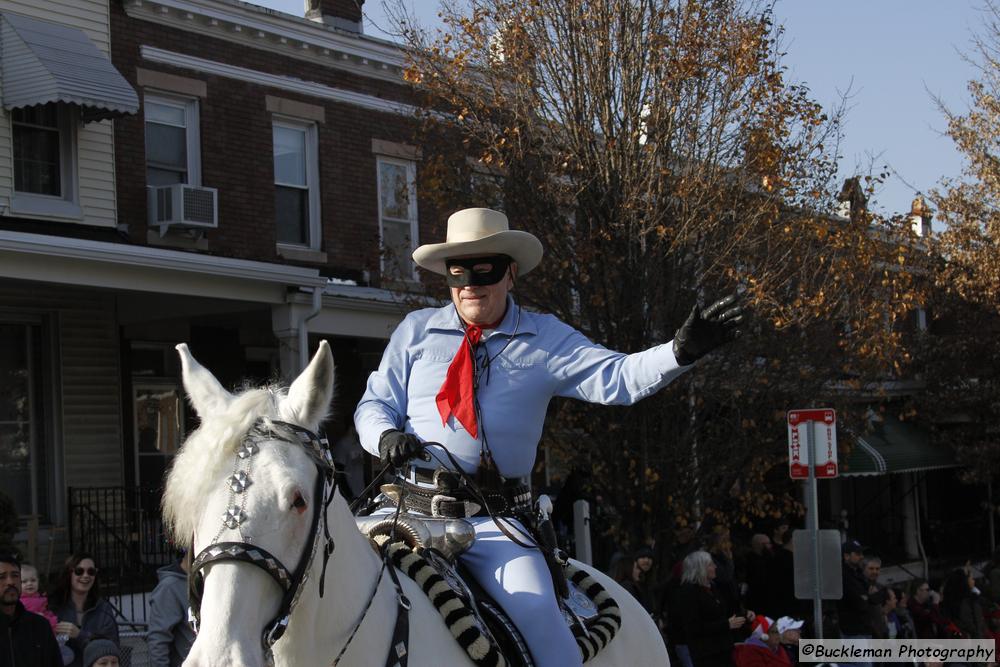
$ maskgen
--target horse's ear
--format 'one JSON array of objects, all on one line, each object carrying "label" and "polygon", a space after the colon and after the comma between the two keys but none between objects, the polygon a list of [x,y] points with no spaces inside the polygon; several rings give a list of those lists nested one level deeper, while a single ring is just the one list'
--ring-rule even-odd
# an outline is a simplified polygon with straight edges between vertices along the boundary
[{"label": "horse's ear", "polygon": [[202,366],[191,354],[186,344],[182,343],[176,346],[181,359],[183,384],[193,406],[195,410],[202,419],[211,414],[226,411],[234,397],[225,390],[212,373]]},{"label": "horse's ear", "polygon": [[319,348],[310,363],[289,388],[287,398],[280,406],[280,411],[285,420],[305,426],[315,428],[327,415],[333,391],[334,375],[334,361],[328,342],[324,340],[319,343]]}]

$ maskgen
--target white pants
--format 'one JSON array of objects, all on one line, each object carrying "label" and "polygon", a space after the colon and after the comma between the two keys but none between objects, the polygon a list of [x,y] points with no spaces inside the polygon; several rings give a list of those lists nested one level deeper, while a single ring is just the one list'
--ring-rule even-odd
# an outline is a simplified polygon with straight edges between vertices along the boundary
[{"label": "white pants", "polygon": [[[458,557],[479,584],[503,609],[513,621],[525,640],[537,667],[582,667],[582,657],[572,633],[566,624],[558,605],[551,574],[542,553],[536,548],[527,549],[511,541],[489,517],[476,517],[467,519],[475,527],[476,539],[471,548]],[[531,539],[520,535],[526,532],[518,521],[505,520],[505,527],[526,544]],[[387,508],[376,513],[390,515],[396,510]]]},{"label": "white pants", "polygon": [[[577,667],[582,665],[582,658],[575,639],[566,624],[558,605],[551,574],[541,551],[536,548],[526,549],[511,541],[488,516],[467,519],[474,524],[477,539],[470,549],[460,556],[460,560],[473,574],[480,586],[499,603],[514,622],[524,638],[538,667]],[[522,541],[528,543],[528,538],[522,539],[520,533],[523,529],[517,521],[507,521],[505,527]]]}]

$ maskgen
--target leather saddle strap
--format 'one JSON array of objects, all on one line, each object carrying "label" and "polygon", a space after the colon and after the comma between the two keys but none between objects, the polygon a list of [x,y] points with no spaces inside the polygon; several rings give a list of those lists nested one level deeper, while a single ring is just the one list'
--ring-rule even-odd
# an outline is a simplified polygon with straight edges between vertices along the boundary
[{"label": "leather saddle strap", "polygon": [[382,556],[386,560],[385,568],[389,573],[396,591],[397,599],[397,612],[393,635],[385,667],[408,667],[409,613],[411,605],[409,600],[404,593],[394,565],[389,558],[387,548]]}]

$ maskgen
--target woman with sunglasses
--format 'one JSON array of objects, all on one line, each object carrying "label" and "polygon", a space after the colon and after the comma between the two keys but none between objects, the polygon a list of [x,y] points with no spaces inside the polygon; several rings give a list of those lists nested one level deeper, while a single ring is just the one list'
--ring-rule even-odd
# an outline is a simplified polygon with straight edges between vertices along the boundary
[{"label": "woman with sunglasses", "polygon": [[79,553],[70,556],[65,562],[49,598],[50,608],[60,620],[55,629],[57,636],[64,635],[68,637],[67,645],[73,652],[73,661],[66,663],[70,667],[82,667],[84,648],[93,636],[102,636],[119,644],[118,629],[113,610],[109,602],[101,597],[97,577],[98,571],[93,558],[89,554]]}]

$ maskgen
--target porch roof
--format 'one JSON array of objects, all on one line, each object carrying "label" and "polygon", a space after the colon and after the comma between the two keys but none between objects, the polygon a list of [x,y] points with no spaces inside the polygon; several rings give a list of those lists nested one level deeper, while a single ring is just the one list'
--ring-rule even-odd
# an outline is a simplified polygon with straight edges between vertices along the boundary
[{"label": "porch roof", "polygon": [[951,449],[932,444],[928,433],[923,428],[886,416],[871,432],[855,435],[855,446],[841,467],[841,477],[871,476],[955,467],[959,466]]},{"label": "porch roof", "polygon": [[204,297],[275,304],[287,303],[289,291],[298,288],[324,288],[328,280],[315,269],[122,243],[116,243],[4,230],[0,230],[0,277],[77,286]]}]

